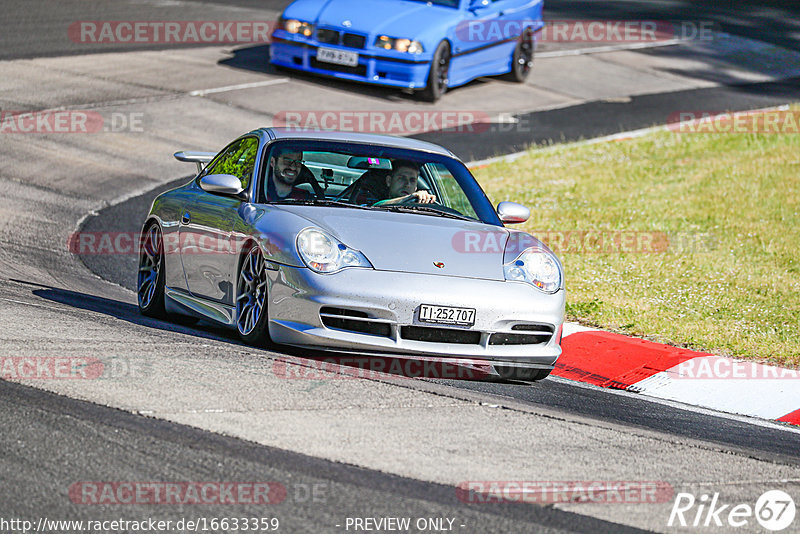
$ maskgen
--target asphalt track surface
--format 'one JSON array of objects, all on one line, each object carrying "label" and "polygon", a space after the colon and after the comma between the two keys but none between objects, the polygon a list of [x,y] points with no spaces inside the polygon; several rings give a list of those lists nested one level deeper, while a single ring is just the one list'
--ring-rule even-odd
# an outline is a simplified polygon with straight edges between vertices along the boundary
[{"label": "asphalt track surface", "polygon": [[[776,106],[800,99],[800,78],[779,81],[707,88],[631,97],[629,102],[589,102],[566,108],[519,114],[515,117],[527,128],[499,128],[493,133],[492,143],[482,144],[475,143],[466,136],[448,132],[427,132],[413,137],[445,146],[465,161],[475,161],[524,150],[531,145],[545,145],[589,139],[663,124],[671,110],[686,109],[688,101],[697,110],[757,109]],[[657,56],[662,51],[648,52]]]},{"label": "asphalt track surface", "polygon": [[[546,507],[512,504],[470,507],[459,500],[452,487],[421,482],[361,468],[331,462],[136,415],[10,383],[0,381],[0,422],[4,430],[0,439],[4,453],[0,463],[5,480],[0,493],[3,516],[35,520],[43,514],[50,519],[91,520],[99,519],[140,521],[148,517],[177,522],[182,519],[234,517],[278,518],[281,532],[306,532],[335,531],[344,531],[346,517],[404,517],[457,518],[456,529],[471,532],[643,532],[636,529]],[[66,488],[75,483],[76,465],[81,465],[82,481],[133,480],[178,480],[208,481],[224,474],[226,481],[255,482],[280,482],[286,490],[285,499],[272,504],[208,505],[201,507],[185,505],[162,506],[156,513],[150,505],[79,507],[65,497]],[[33,450],[24,444],[38,443]]]},{"label": "asphalt track surface", "polygon": [[[161,519],[265,514],[263,506],[217,507],[79,506],[66,496],[68,486],[79,480],[281,480],[290,492],[287,501],[265,512],[280,518],[285,532],[344,531],[335,527],[347,517],[411,516],[456,518],[464,532],[634,532],[632,527],[551,506],[514,505],[470,506],[458,501],[452,486],[416,480],[341,462],[335,462],[111,408],[19,384],[0,382],[0,423],[2,427],[0,469],[4,483],[0,488],[0,516],[84,519],[157,517]],[[723,453],[733,460],[755,459],[788,471],[800,463],[797,433],[607,392],[554,379],[533,385],[439,381],[404,381],[399,387],[431,392],[437,396],[505,406],[510,412],[525,413],[600,431],[607,429],[649,438],[670,448]],[[666,111],[687,107],[751,109],[797,100],[798,80],[775,82],[692,90],[684,93],[636,96],[626,103],[600,102],[529,114],[536,136],[496,135],[493,146],[477,149],[466,139],[447,139],[447,134],[429,133],[419,136],[447,145],[466,160],[511,152],[535,142],[574,140],[662,123]],[[0,59],[86,54],[88,50],[64,38],[63,26],[76,20],[159,20],[224,18],[232,21],[245,12],[277,13],[285,3],[242,0],[231,2],[112,2],[69,0],[53,4],[11,1],[2,3],[6,29],[0,36]],[[727,31],[798,49],[796,6],[793,2],[745,2],[726,7],[714,2],[550,2],[548,18],[715,20]],[[242,346],[230,332],[204,324],[192,329],[140,317],[134,305],[104,294],[103,285],[87,280],[88,292],[74,291],[10,280],[4,286],[22,288],[8,300],[34,295],[33,306],[50,303],[90,322],[105,317],[157,333],[179,333],[219,342],[232,350]],[[104,210],[87,220],[84,229],[130,230],[132,221],[141,221],[156,190]],[[127,256],[83,256],[84,263],[103,278],[131,289],[134,258]],[[316,502],[304,496],[314,486],[326,495]],[[24,332],[4,332],[3,338],[24,342]],[[92,48],[92,52],[138,50],[127,47]],[[42,252],[41,263],[59,263]],[[230,13],[231,6],[249,11]],[[755,479],[759,473],[742,473]],[[669,53],[656,49],[649,54]]]},{"label": "asphalt track surface", "polygon": [[[289,2],[285,0],[219,0],[212,2],[189,0],[174,2],[155,0],[111,2],[107,0],[60,0],[55,10],[52,2],[30,2],[23,0],[4,0],[3,5],[4,32],[0,37],[0,60],[119,51],[160,49],[160,45],[102,45],[88,49],[85,45],[71,41],[62,30],[76,21],[93,20],[267,20],[278,15]],[[750,37],[797,50],[800,43],[797,14],[797,3],[792,0],[663,0],[641,1],[609,0],[548,0],[545,4],[545,20],[620,20],[709,21],[715,23],[724,32]],[[261,12],[262,18],[243,19],[237,15],[249,11]]]},{"label": "asphalt track surface", "polygon": [[[577,385],[561,380],[548,380],[543,383],[526,385],[450,380],[436,380],[440,384],[473,392],[489,394],[500,400],[512,399],[534,408],[549,408],[606,421],[659,431],[672,435],[701,441],[738,451],[800,464],[800,435],[773,428],[752,425],[745,421],[725,418],[686,410],[631,395],[612,395],[599,388]],[[123,231],[129,227],[127,221],[144,220],[153,200],[158,193],[183,184],[190,178],[184,178],[122,203],[105,209],[86,221],[84,228],[86,232]],[[82,261],[99,276],[132,290],[136,288],[135,274],[137,258],[133,255],[87,255],[81,256]],[[205,334],[211,333],[236,344],[240,343],[234,333],[213,327],[209,330],[201,326],[199,330]],[[130,320],[136,320],[136,309],[126,310]],[[78,298],[69,299],[78,306]]]}]

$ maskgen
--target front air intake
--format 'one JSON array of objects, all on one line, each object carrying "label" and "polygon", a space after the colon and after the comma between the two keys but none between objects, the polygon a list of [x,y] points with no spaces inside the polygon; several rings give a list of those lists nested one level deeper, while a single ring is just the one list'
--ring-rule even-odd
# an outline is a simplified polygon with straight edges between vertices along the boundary
[{"label": "front air intake", "polygon": [[517,324],[512,326],[511,330],[524,333],[506,333],[502,332],[492,334],[489,339],[489,345],[543,345],[548,343],[554,334],[554,325],[530,323],[532,324]]},{"label": "front air intake", "polygon": [[481,333],[480,331],[461,330],[448,328],[438,328],[411,326],[402,326],[400,330],[400,334],[403,339],[436,343],[468,344],[472,344],[476,345],[480,343]]},{"label": "front air intake", "polygon": [[320,314],[321,323],[328,328],[339,330],[385,337],[390,337],[391,331],[390,321],[370,318],[367,313],[357,310],[333,307],[321,307]]}]

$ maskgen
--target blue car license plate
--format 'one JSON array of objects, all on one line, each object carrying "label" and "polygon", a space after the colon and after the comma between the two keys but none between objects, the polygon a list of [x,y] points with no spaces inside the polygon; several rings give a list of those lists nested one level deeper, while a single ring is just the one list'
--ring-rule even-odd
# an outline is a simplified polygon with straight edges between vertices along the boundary
[{"label": "blue car license plate", "polygon": [[317,51],[317,60],[323,62],[347,66],[358,66],[359,53],[320,47]]}]

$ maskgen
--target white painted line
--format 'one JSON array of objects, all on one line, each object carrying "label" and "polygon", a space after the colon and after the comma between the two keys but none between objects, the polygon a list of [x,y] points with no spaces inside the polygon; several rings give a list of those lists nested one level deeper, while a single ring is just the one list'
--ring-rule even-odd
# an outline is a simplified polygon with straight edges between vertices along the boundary
[{"label": "white painted line", "polygon": [[531,153],[539,153],[560,150],[567,150],[575,147],[625,139],[644,136],[650,133],[667,130],[667,125],[651,127],[609,135],[576,142],[555,144],[551,146],[541,147],[532,147],[527,150],[477,161],[466,163],[469,168],[492,164],[498,162],[505,162],[509,163]]},{"label": "white painted line", "polygon": [[718,356],[704,356],[692,359],[633,384],[629,389],[645,395],[688,403],[726,412],[768,419],[777,419],[795,411],[800,407],[800,379],[798,371]]},{"label": "white painted line", "polygon": [[654,403],[668,406],[686,411],[720,418],[772,429],[795,433],[800,435],[800,428],[786,424],[782,424],[769,420],[751,416],[745,416],[727,413],[670,400],[656,397],[642,395],[638,393],[616,389],[604,388],[595,385],[563,378],[552,375],[545,380],[552,380],[573,386],[582,388],[602,391],[609,394],[639,399]]},{"label": "white painted line", "polygon": [[[665,124],[603,136],[590,139],[566,143],[558,143],[550,146],[538,147],[533,146],[526,150],[518,152],[466,163],[467,167],[471,168],[488,165],[499,162],[503,162],[510,163],[528,154],[548,152],[560,150],[569,150],[576,147],[595,144],[636,138],[653,133],[661,131],[668,131],[670,128]],[[774,111],[785,111],[790,109],[790,105],[781,105],[745,111],[748,113],[758,113]],[[674,123],[671,128],[679,128],[681,123]],[[693,121],[684,121],[690,123]]]},{"label": "white painted line", "polygon": [[589,331],[601,331],[596,328],[592,328],[581,325],[577,323],[566,322],[563,324],[562,337],[563,338],[575,333]]},{"label": "white painted line", "polygon": [[269,80],[240,84],[207,89],[199,90],[195,90],[188,93],[189,96],[203,96],[211,94],[226,92],[275,85],[289,82],[289,78],[280,78]]},{"label": "white painted line", "polygon": [[641,43],[631,43],[585,48],[557,50],[546,52],[536,52],[534,58],[550,58],[572,56],[628,50],[646,49],[677,45],[686,42],[686,40],[680,39],[671,39],[668,40],[650,43],[645,42]]},{"label": "white painted line", "polygon": [[23,305],[41,308],[51,310],[51,311],[62,312],[69,308],[58,308],[44,305],[40,304],[22,301],[11,299],[3,297],[0,297],[0,300],[18,304]]}]

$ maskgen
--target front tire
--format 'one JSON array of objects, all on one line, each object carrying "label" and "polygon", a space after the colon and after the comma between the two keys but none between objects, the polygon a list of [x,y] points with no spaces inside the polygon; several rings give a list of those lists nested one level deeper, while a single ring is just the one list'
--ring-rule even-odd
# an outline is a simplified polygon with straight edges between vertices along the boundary
[{"label": "front tire", "polygon": [[138,305],[141,313],[146,316],[155,318],[166,319],[164,304],[165,275],[163,238],[161,230],[157,223],[152,223],[142,234],[140,240],[139,266],[137,282]]},{"label": "front tire", "polygon": [[511,70],[506,76],[510,80],[517,83],[524,83],[529,76],[532,69],[534,56],[534,37],[533,32],[530,28],[526,28],[523,32],[519,39],[512,55]]},{"label": "front tire", "polygon": [[263,345],[269,343],[267,304],[268,282],[266,264],[261,250],[257,245],[253,245],[244,257],[241,263],[237,282],[236,303],[236,315],[237,329],[241,338],[245,343],[253,345]]},{"label": "front tire", "polygon": [[446,41],[442,41],[438,46],[435,52],[431,65],[426,87],[421,93],[422,99],[429,102],[435,102],[439,100],[443,94],[447,91],[449,82],[449,74],[451,54],[449,45]]}]

